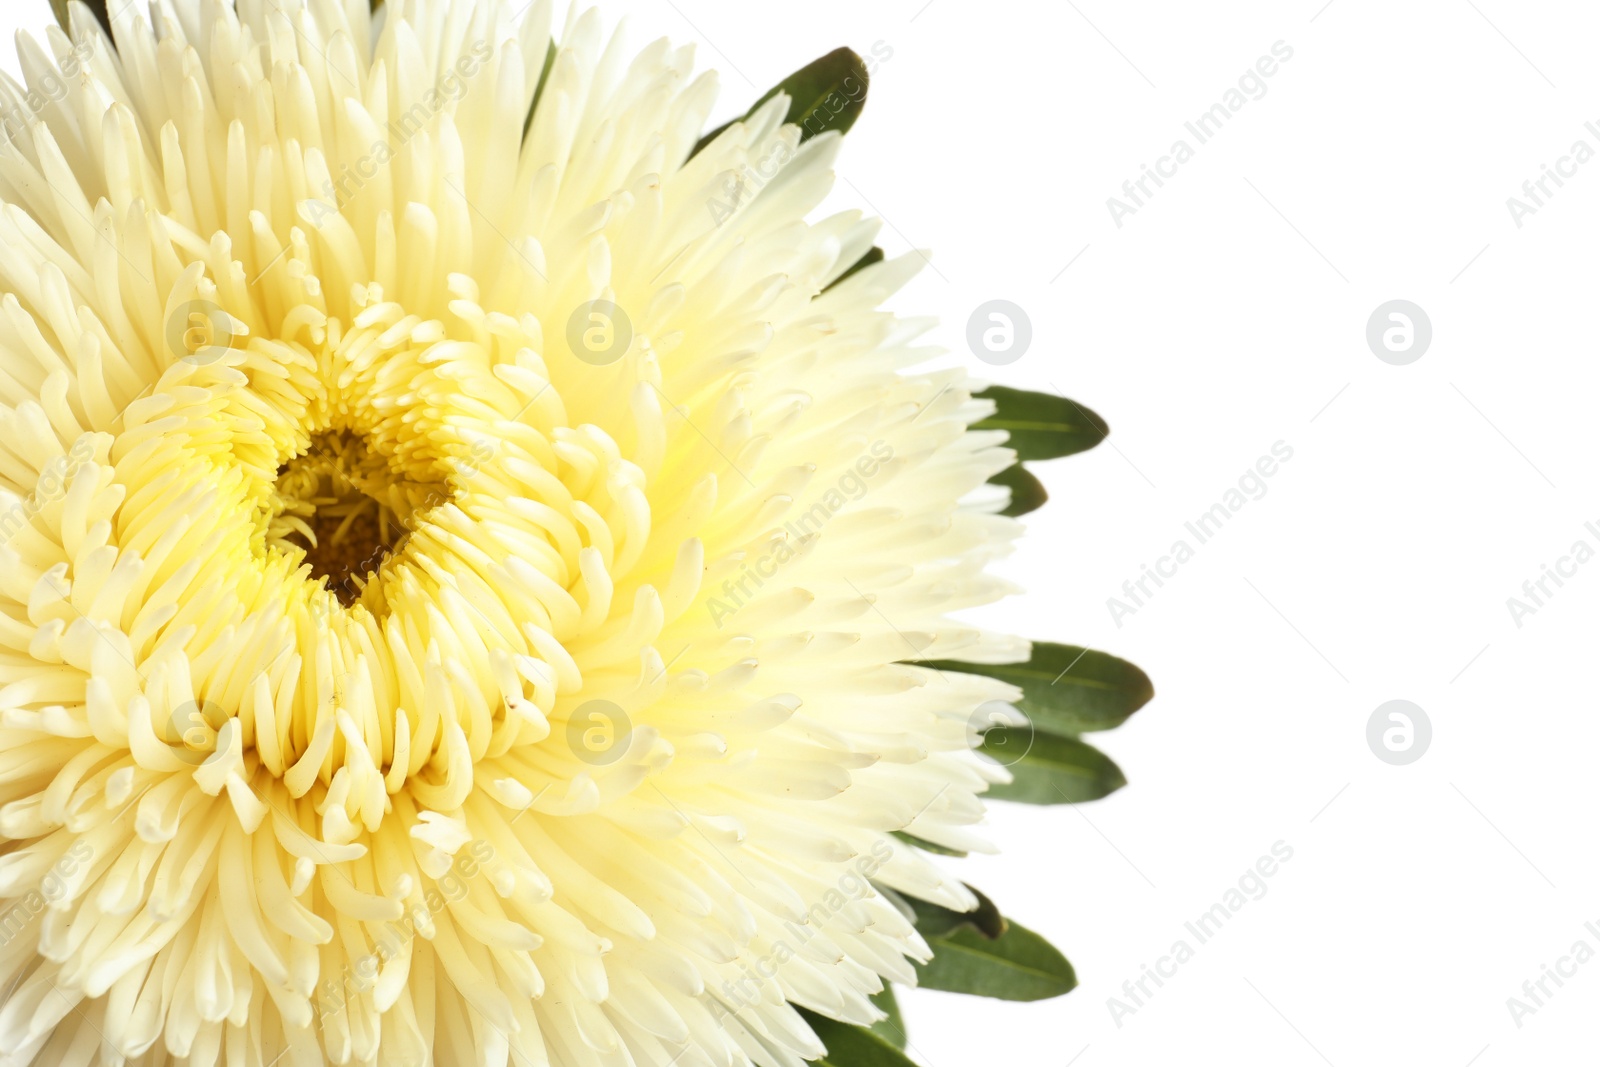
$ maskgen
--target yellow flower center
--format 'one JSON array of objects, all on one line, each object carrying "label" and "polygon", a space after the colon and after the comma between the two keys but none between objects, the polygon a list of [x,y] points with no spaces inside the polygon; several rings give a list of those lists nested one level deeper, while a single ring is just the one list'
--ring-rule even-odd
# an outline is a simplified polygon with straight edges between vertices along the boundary
[{"label": "yellow flower center", "polygon": [[208,322],[230,333],[188,335],[185,354],[131,411],[117,446],[119,479],[146,487],[121,513],[120,544],[144,543],[173,527],[175,498],[187,503],[177,536],[190,550],[162,557],[170,567],[196,562],[218,578],[203,609],[192,599],[180,610],[195,617],[186,655],[217,667],[208,676],[172,677],[158,653],[151,680],[170,687],[165,707],[180,709],[161,739],[209,757],[234,740],[215,720],[221,708],[240,720],[237,757],[247,771],[257,762],[299,798],[320,780],[343,803],[327,806],[330,840],[353,840],[360,823],[376,831],[390,795],[407,786],[426,806],[449,811],[465,801],[479,760],[547,737],[560,691],[579,688],[572,656],[609,617],[616,577],[643,550],[650,527],[642,474],[596,426],[569,427],[559,395],[544,376],[538,320],[484,312],[471,283],[461,278],[443,315],[426,318],[386,299],[379,285],[355,286],[350,323],[305,305],[288,309],[275,336],[258,336],[245,321],[207,308]]}]

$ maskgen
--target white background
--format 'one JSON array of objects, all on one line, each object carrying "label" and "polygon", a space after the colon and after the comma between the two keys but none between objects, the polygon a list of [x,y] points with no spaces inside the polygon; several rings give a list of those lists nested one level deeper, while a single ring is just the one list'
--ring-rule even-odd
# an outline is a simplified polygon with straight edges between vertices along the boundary
[{"label": "white background", "polygon": [[[1600,865],[1595,852],[1597,729],[1593,683],[1600,560],[1590,563],[1518,628],[1505,602],[1600,524],[1594,469],[1596,235],[1600,230],[1600,159],[1588,164],[1518,229],[1505,202],[1568,150],[1600,116],[1599,13],[1583,5],[1489,0],[1177,3],[860,0],[755,5],[746,0],[609,0],[608,13],[636,12],[635,37],[701,41],[701,62],[722,69],[726,117],[796,68],[839,45],[892,47],[844,155],[836,204],[882,214],[889,253],[930,248],[935,263],[899,301],[900,311],[943,318],[937,339],[976,371],[1021,388],[1058,389],[1107,417],[1114,436],[1094,452],[1037,468],[1053,497],[1004,571],[1031,591],[986,618],[1028,636],[1102,648],[1140,663],[1156,680],[1158,699],[1101,743],[1132,781],[1110,800],[1078,808],[996,807],[990,825],[1003,854],[960,862],[960,874],[1069,954],[1082,984],[1067,998],[1025,1006],[920,991],[903,998],[915,1055],[929,1067],[1009,1064],[1481,1065],[1593,1063],[1600,960],[1592,961],[1518,1028],[1505,1002],[1582,939],[1600,952]],[[1158,558],[1278,440],[1295,458],[1136,614],[1114,624],[1105,601]],[[988,369],[965,350],[965,321],[981,302],[1010,299],[1031,315],[1034,345],[1014,366]],[[1412,766],[1387,766],[1367,749],[1366,722],[1378,704],[1400,697],[1422,705],[1434,725],[1431,749]],[[1368,316],[1396,297],[1419,303],[1433,320],[1433,347],[1409,367],[1380,363],[1364,340]],[[1184,130],[1281,39],[1295,53],[1215,139],[1201,147]],[[1280,840],[1295,854],[1210,943],[1184,930]],[[1183,136],[1196,156],[1119,230],[1105,202]],[[1106,1003],[1182,937],[1197,955],[1118,1027]],[[45,0],[0,14],[0,29],[47,20]]]}]

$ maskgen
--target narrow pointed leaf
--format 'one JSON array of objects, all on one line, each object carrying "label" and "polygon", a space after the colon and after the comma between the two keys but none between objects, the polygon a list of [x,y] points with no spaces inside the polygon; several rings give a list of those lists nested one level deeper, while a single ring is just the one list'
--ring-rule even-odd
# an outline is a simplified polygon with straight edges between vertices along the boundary
[{"label": "narrow pointed leaf", "polygon": [[888,1017],[872,1026],[871,1031],[902,1051],[906,1048],[908,1040],[903,1018],[899,1008],[893,986],[886,984],[883,990],[870,998],[875,1006],[887,1013]]},{"label": "narrow pointed leaf", "polygon": [[[86,4],[100,23],[108,38],[111,36],[110,22],[107,4],[107,0],[85,0]],[[70,35],[71,31],[69,16],[69,0],[51,0],[51,6],[59,26]]]},{"label": "narrow pointed leaf", "polygon": [[831,1020],[803,1008],[797,1008],[799,1012],[828,1050],[825,1057],[814,1062],[820,1067],[917,1067],[899,1049],[871,1030]]},{"label": "narrow pointed leaf", "polygon": [[999,939],[990,939],[968,926],[930,943],[935,955],[928,965],[916,965],[921,987],[1012,1001],[1036,1001],[1063,995],[1077,986],[1075,972],[1065,957],[1041,936],[1012,921]]},{"label": "narrow pointed leaf", "polygon": [[1109,435],[1109,427],[1099,415],[1074,401],[1054,395],[1024,391],[1002,386],[995,386],[975,395],[980,398],[995,400],[998,406],[996,414],[973,425],[975,430],[1007,430],[1010,434],[1009,446],[1016,450],[1019,460],[1027,461],[1059,458],[1092,449]]},{"label": "narrow pointed leaf", "polygon": [[[1108,757],[1091,746],[1075,738],[1060,737],[1023,728],[998,727],[984,733],[982,750],[1006,764],[1014,779],[1011,783],[991,786],[987,796],[992,798],[1039,805],[1078,803],[1100,799],[1127,785],[1121,769]],[[1019,749],[1025,753],[1017,759]]]},{"label": "narrow pointed leaf", "polygon": [[[781,92],[790,96],[790,106],[784,122],[801,126],[801,143],[825,132],[848,133],[864,110],[870,82],[864,61],[850,48],[840,48],[804,67],[767,92],[745,115],[735,121],[742,121]],[[696,146],[692,154],[697,154],[734,123],[730,122],[706,135]]]},{"label": "narrow pointed leaf", "polygon": [[1155,696],[1153,686],[1145,672],[1131,663],[1102,652],[1046,642],[1034,642],[1028,663],[994,665],[946,661],[925,661],[921,666],[984,675],[1008,682],[1024,690],[1019,706],[1038,730],[1054,734],[1069,735],[1115,728]]},{"label": "narrow pointed leaf", "polygon": [[915,926],[924,938],[930,941],[947,937],[961,929],[974,930],[991,940],[1000,939],[1007,929],[1007,921],[993,901],[974,887],[967,885],[967,889],[977,897],[979,905],[973,912],[959,912],[939,905],[909,897],[902,897],[911,907],[916,915]]},{"label": "narrow pointed leaf", "polygon": [[1000,514],[1010,517],[1019,517],[1037,510],[1048,501],[1048,494],[1041,482],[1019,462],[990,479],[990,483],[1004,486],[1012,490],[1011,504]]},{"label": "narrow pointed leaf", "polygon": [[531,126],[558,54],[558,49],[553,39],[548,45],[544,64],[530,106],[528,114],[525,120],[523,135],[525,139]]},{"label": "narrow pointed leaf", "polygon": [[865,254],[855,263],[822,291],[826,292],[837,286],[864,269],[884,260],[885,254],[882,248],[874,246],[870,251]]}]

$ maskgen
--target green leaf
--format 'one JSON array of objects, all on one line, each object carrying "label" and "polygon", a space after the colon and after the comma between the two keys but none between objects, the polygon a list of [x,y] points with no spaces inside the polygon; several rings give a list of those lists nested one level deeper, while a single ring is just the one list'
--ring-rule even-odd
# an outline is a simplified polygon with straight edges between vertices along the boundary
[{"label": "green leaf", "polygon": [[920,665],[937,669],[983,675],[1011,683],[1024,691],[1018,706],[1038,730],[1053,734],[1072,735],[1115,728],[1155,696],[1150,678],[1137,666],[1105,653],[1068,645],[1035,641],[1028,663],[995,665],[947,661],[924,661]]},{"label": "green leaf", "polygon": [[1122,772],[1111,759],[1091,746],[1075,738],[1061,737],[1026,728],[996,727],[983,734],[982,750],[1006,765],[1014,778],[1013,783],[992,785],[986,795],[992,798],[1041,805],[1084,802],[1103,798],[1127,784]]},{"label": "green leaf", "polygon": [[871,1030],[828,1019],[806,1009],[796,1008],[828,1050],[825,1058],[815,1061],[820,1067],[917,1067],[898,1048]]},{"label": "green leaf", "polygon": [[961,929],[973,929],[992,941],[1001,938],[1007,929],[1007,921],[993,901],[974,887],[967,885],[967,889],[977,897],[979,907],[973,912],[961,912],[911,897],[902,897],[912,908],[916,915],[915,924],[918,931],[929,941],[944,938]]},{"label": "green leaf", "polygon": [[[790,107],[784,122],[801,126],[801,143],[825,132],[847,133],[859,118],[865,107],[870,81],[864,61],[850,48],[839,48],[791,75],[764,95],[744,116],[734,122],[743,121],[782,91],[790,97]],[[690,156],[696,155],[734,123],[730,122],[703,137]]]},{"label": "green leaf", "polygon": [[894,831],[891,835],[912,846],[934,854],[959,858],[966,858],[967,852],[948,848],[901,831]]},{"label": "green leaf", "polygon": [[547,52],[542,70],[532,99],[527,117],[524,125],[523,136],[525,139],[535,117],[537,106],[541,99],[559,51],[553,39],[547,47]]},{"label": "green leaf", "polygon": [[882,248],[874,246],[870,251],[865,254],[854,264],[825,288],[822,292],[826,292],[837,286],[867,267],[871,266],[884,260],[885,254]]},{"label": "green leaf", "polygon": [[[87,5],[100,23],[109,39],[111,36],[110,20],[106,0],[83,0]],[[58,23],[64,31],[71,35],[68,0],[51,0],[51,6]]]},{"label": "green leaf", "polygon": [[885,983],[884,990],[870,998],[875,1006],[887,1013],[888,1017],[871,1026],[871,1031],[899,1049],[905,1049],[908,1041],[905,1026],[892,985]]},{"label": "green leaf", "polygon": [[1055,395],[1030,392],[1002,386],[994,386],[975,395],[980,398],[995,400],[998,406],[996,414],[975,424],[973,428],[983,430],[1007,430],[1010,434],[1009,446],[1016,450],[1019,460],[1028,461],[1058,458],[1092,449],[1109,435],[1109,427],[1099,415],[1071,400]]},{"label": "green leaf", "polygon": [[1048,501],[1048,495],[1042,483],[1019,462],[988,480],[990,483],[1004,486],[1012,490],[1011,504],[1000,514],[1010,517],[1019,517],[1037,510]]},{"label": "green leaf", "polygon": [[967,926],[930,943],[935,955],[928,965],[916,965],[921,987],[1012,1001],[1035,1001],[1060,996],[1072,990],[1077,984],[1074,970],[1064,956],[1039,935],[1012,921],[999,939],[992,939]]},{"label": "green leaf", "polygon": [[1075,973],[1063,956],[1039,935],[1003,917],[995,904],[982,893],[968,885],[980,904],[975,912],[963,913],[911,897],[902,897],[915,913],[917,928],[936,953],[930,964],[918,966],[919,983],[928,988],[1015,1000],[1036,1000],[1065,994],[1076,985]]}]

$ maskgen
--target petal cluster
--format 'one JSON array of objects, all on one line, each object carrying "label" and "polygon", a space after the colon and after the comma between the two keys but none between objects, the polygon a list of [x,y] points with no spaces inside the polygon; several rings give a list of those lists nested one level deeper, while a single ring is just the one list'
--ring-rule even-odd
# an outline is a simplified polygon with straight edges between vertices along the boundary
[{"label": "petal cluster", "polygon": [[980,794],[1001,772],[971,752],[969,722],[979,705],[1017,695],[993,679],[916,667],[917,659],[1010,662],[1027,648],[953,618],[1010,590],[983,570],[1018,530],[973,496],[1014,458],[999,435],[967,429],[989,411],[958,370],[927,370],[926,327],[881,310],[922,261],[914,255],[841,277],[871,248],[878,224],[852,212],[816,219],[842,139],[788,127],[781,95],[695,153],[717,86],[666,40],[632,54],[591,9],[555,30],[549,0],[389,0],[374,17],[360,0],[160,0],[113,6],[115,48],[77,2],[71,30],[19,45],[26,84],[0,83],[0,968],[0,1064],[787,1066],[823,1052],[793,1004],[857,1024],[881,1017],[868,998],[929,953],[896,893],[967,909],[973,897],[893,834],[979,849]]}]

